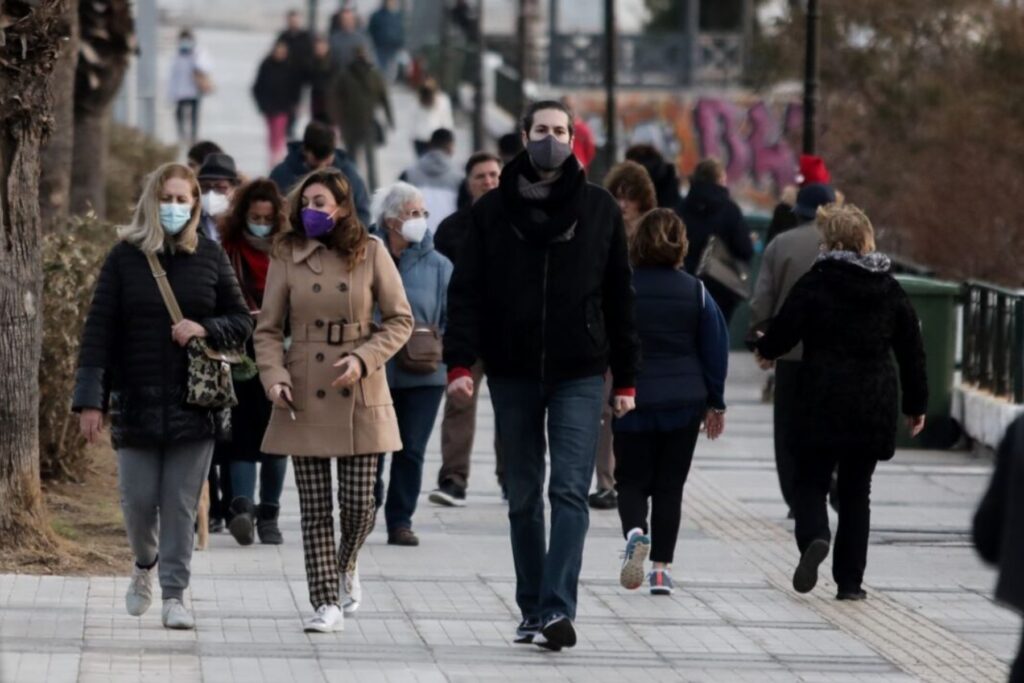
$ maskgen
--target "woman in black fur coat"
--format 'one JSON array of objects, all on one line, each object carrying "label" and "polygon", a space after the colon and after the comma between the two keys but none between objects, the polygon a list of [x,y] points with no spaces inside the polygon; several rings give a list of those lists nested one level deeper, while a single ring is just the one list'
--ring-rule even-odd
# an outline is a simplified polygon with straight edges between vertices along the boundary
[{"label": "woman in black fur coat", "polygon": [[[818,567],[829,552],[830,533],[826,502],[832,470],[838,465],[838,487],[841,504],[833,562],[833,576],[838,586],[838,600],[859,600],[867,597],[861,587],[866,561],[870,515],[869,502],[871,478],[878,461],[894,457],[898,410],[904,414],[914,436],[924,427],[927,396],[925,357],[918,319],[904,290],[891,275],[889,258],[875,251],[873,229],[866,215],[856,207],[831,205],[819,209],[817,223],[823,237],[823,251],[810,271],[799,280],[757,346],[760,361],[766,365],[802,341],[804,345],[800,395],[802,400],[794,442],[797,462],[795,502],[796,541],[802,556],[793,578],[794,589],[805,594],[816,585]],[[892,360],[893,353],[899,365],[899,384]],[[899,386],[903,390],[902,406],[897,406]]]}]

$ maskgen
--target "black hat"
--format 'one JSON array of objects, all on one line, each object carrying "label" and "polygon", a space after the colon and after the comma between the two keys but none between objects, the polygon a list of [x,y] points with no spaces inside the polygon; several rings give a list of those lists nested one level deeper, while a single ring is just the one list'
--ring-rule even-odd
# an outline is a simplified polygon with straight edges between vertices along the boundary
[{"label": "black hat", "polygon": [[233,159],[230,155],[222,153],[211,153],[205,157],[197,175],[199,180],[210,179],[224,179],[235,181],[239,179],[235,163]]},{"label": "black hat", "polygon": [[807,185],[800,189],[797,198],[796,204],[793,210],[798,217],[804,220],[814,220],[818,207],[836,202],[835,192],[831,185],[817,183]]}]

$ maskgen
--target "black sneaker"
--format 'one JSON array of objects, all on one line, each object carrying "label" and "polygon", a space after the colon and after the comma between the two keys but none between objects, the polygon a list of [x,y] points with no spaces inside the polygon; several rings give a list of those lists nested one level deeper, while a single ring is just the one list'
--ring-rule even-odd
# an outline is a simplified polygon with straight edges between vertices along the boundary
[{"label": "black sneaker", "polygon": [[529,644],[533,643],[535,637],[540,633],[541,623],[538,618],[524,618],[517,627],[516,632],[516,636],[513,642],[517,644]]},{"label": "black sneaker", "polygon": [[600,489],[589,496],[589,504],[592,509],[608,510],[617,508],[617,495],[615,491],[611,489]]},{"label": "black sneaker", "polygon": [[571,620],[567,616],[559,615],[548,621],[533,639],[533,644],[546,649],[557,652],[564,648],[570,648],[575,646],[577,639],[576,632]]},{"label": "black sneaker", "polygon": [[793,577],[793,588],[800,593],[809,593],[815,586],[818,579],[818,567],[825,559],[829,552],[829,542],[820,538],[812,541],[802,555]]},{"label": "black sneaker", "polygon": [[839,589],[837,593],[836,599],[842,601],[861,601],[866,600],[867,596],[866,592],[861,589],[855,589],[851,590],[843,589]]},{"label": "black sneaker", "polygon": [[450,507],[464,507],[466,504],[466,491],[464,487],[459,486],[453,482],[449,481],[445,481],[441,486],[430,493],[428,499],[431,502],[438,505]]}]

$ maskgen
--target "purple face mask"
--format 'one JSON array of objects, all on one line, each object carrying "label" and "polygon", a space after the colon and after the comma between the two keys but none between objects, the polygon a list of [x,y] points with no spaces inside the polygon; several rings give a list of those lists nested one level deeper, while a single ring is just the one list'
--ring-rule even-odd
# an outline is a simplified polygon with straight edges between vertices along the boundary
[{"label": "purple face mask", "polygon": [[309,207],[301,209],[301,217],[305,233],[310,238],[319,238],[331,232],[335,226],[335,221],[331,214]]}]

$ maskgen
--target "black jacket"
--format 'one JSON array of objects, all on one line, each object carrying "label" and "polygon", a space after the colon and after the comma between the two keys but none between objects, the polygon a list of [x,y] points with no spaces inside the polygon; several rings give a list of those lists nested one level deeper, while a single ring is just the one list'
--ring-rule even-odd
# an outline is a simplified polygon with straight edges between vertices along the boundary
[{"label": "black jacket", "polygon": [[268,56],[260,65],[252,90],[257,106],[261,113],[266,116],[293,112],[297,106],[300,98],[302,82],[296,75],[293,66],[287,61],[278,61]]},{"label": "black jacket", "polygon": [[[171,338],[171,320],[144,254],[132,244],[120,242],[112,248],[103,265],[82,335],[72,407],[76,412],[89,407],[110,412],[114,447],[150,447],[217,436],[213,411],[186,405],[187,351]],[[254,325],[225,252],[219,245],[200,235],[197,252],[159,255],[184,316],[201,324],[208,332],[207,342],[214,348],[237,347],[249,337]]]},{"label": "black jacket", "polygon": [[471,206],[467,206],[446,217],[438,226],[434,239],[434,248],[448,258],[453,264],[457,263],[458,257],[465,243],[472,226]]},{"label": "black jacket", "polygon": [[[282,194],[289,193],[300,180],[311,171],[305,160],[301,141],[288,142],[286,157],[272,169],[269,177],[278,187]],[[349,181],[358,218],[366,226],[370,226],[370,199],[366,185],[359,172],[355,163],[343,149],[336,149],[332,166],[342,172]]]},{"label": "black jacket", "polygon": [[444,339],[445,361],[450,369],[469,368],[481,357],[490,376],[528,378],[551,382],[604,374],[610,362],[616,388],[634,388],[639,346],[633,316],[633,292],[622,215],[609,192],[588,182],[578,161],[570,155],[548,200],[526,202],[516,188],[520,175],[536,181],[537,175],[524,151],[503,168],[499,186],[472,206],[467,240],[457,260],[448,295],[448,324]]},{"label": "black jacket", "polygon": [[734,257],[742,261],[749,261],[753,256],[753,244],[741,210],[729,195],[728,189],[717,184],[700,181],[692,182],[688,193],[682,202],[680,212],[686,227],[689,247],[684,265],[687,272],[694,274],[709,238],[714,235],[723,241]]},{"label": "black jacket", "polygon": [[997,599],[1024,614],[1024,520],[1024,417],[1019,417],[1010,425],[998,448],[996,464],[989,486],[980,504],[973,521],[973,536],[975,547],[986,562],[998,565],[999,575],[995,594]]},{"label": "black jacket", "polygon": [[887,259],[877,254],[857,259],[875,270],[832,257],[820,259],[796,284],[756,347],[765,358],[776,359],[803,340],[803,361],[800,365],[800,406],[794,444],[809,453],[840,448],[863,457],[886,461],[893,456],[897,419],[897,376],[892,361],[893,352],[899,365],[899,381],[903,391],[902,414],[910,416],[925,415],[928,395],[924,352],[918,319],[904,290],[888,272]]}]

